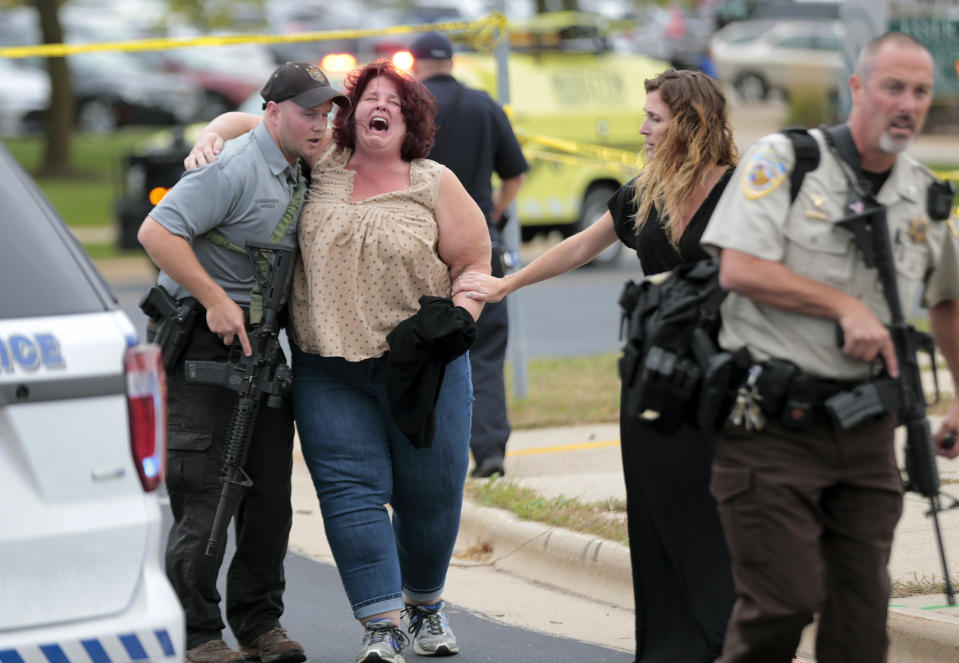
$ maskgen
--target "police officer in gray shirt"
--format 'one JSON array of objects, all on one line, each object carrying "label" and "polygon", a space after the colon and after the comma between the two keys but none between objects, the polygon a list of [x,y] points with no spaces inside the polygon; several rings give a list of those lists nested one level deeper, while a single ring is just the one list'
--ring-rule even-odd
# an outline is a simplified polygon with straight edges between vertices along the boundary
[{"label": "police officer in gray shirt", "polygon": [[[250,240],[296,245],[296,222],[307,191],[302,163],[314,162],[324,141],[328,116],[335,104],[346,108],[349,102],[314,64],[290,61],[276,69],[261,91],[265,112],[264,122],[252,132],[227,143],[217,162],[188,172],[144,220],[137,237],[161,270],[157,281],[177,300],[192,295],[204,308],[184,352],[184,360],[226,361],[234,343],[249,357],[251,348],[246,329],[253,277],[252,264],[242,247]],[[259,408],[245,470],[254,484],[246,490],[236,516],[237,548],[228,573],[226,618],[241,648],[237,653],[222,641],[223,628],[216,581],[224,552],[210,558],[204,554],[220,492],[219,465],[233,410],[235,392],[219,386],[186,384],[182,361],[168,371],[168,468],[166,481],[174,518],[166,551],[166,571],[185,609],[188,663],[230,663],[254,657],[266,663],[296,663],[306,659],[302,646],[288,637],[280,624],[285,583],[283,565],[292,518],[290,505],[293,429],[291,406]]]},{"label": "police officer in gray shirt", "polygon": [[[867,266],[850,232],[834,224],[852,213],[848,159],[830,148],[825,131],[810,131],[819,146],[819,167],[806,175],[794,204],[790,204],[789,174],[797,160],[790,140],[780,133],[760,140],[743,159],[700,240],[707,249],[721,254],[721,284],[731,292],[723,306],[720,343],[726,350],[749,350],[757,385],[771,371],[791,378],[746,390],[761,415],[734,416],[717,441],[711,481],[731,555],[737,597],[719,663],[789,663],[804,627],[819,613],[816,654],[818,663],[883,663],[889,645],[885,629],[890,582],[887,570],[893,535],[902,507],[902,484],[893,447],[896,414],[893,410],[845,430],[825,414],[824,399],[876,377],[884,363],[890,377],[898,377],[897,357],[889,331],[890,313],[876,269]],[[847,128],[873,196],[886,210],[901,302],[911,304],[921,290],[935,338],[954,377],[959,376],[959,247],[951,223],[930,219],[927,203],[935,177],[903,152],[921,130],[932,100],[934,69],[929,51],[905,33],[887,33],[865,46],[849,81],[853,102]],[[941,455],[955,457],[959,451],[943,442],[959,429],[959,408],[953,405],[935,436]],[[842,346],[837,339],[837,323],[842,332]]]}]

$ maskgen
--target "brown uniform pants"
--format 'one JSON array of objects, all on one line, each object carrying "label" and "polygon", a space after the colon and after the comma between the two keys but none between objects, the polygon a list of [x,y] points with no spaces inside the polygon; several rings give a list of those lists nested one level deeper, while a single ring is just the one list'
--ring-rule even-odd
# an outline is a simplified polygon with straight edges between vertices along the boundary
[{"label": "brown uniform pants", "polygon": [[835,429],[824,415],[815,415],[809,429],[795,432],[771,420],[761,432],[751,432],[728,424],[717,445],[711,481],[732,561],[737,600],[727,628],[723,653],[716,663],[790,663],[804,627],[820,614],[815,652],[819,663],[883,663],[889,646],[885,626],[890,585],[887,567],[894,530],[902,509],[902,483],[895,460],[893,438],[896,417],[892,414],[847,431]]}]

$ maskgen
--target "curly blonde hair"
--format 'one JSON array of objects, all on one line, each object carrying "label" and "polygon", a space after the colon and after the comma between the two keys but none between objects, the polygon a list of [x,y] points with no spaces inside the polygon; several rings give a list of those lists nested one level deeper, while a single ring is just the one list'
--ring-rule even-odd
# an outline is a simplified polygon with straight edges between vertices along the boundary
[{"label": "curly blonde hair", "polygon": [[647,163],[634,185],[634,199],[638,209],[635,224],[637,234],[654,207],[664,223],[668,236],[675,246],[683,229],[679,226],[688,210],[692,195],[697,186],[704,183],[711,169],[718,164],[733,166],[738,162],[738,157],[727,115],[726,101],[718,84],[703,72],[692,70],[667,70],[658,76],[645,81],[646,92],[659,91],[661,99],[673,114],[656,148],[655,157]]}]

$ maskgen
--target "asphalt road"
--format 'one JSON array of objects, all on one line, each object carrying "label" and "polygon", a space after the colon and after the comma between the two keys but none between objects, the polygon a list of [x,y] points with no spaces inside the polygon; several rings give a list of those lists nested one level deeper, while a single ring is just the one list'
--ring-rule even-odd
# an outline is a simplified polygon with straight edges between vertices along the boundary
[{"label": "asphalt road", "polygon": [[[524,602],[529,591],[539,594],[538,600],[559,617],[552,617],[553,634],[506,623],[495,618],[499,611],[485,614],[467,606],[475,604],[471,597],[459,588],[460,603],[448,603],[447,614],[462,651],[452,660],[458,663],[498,663],[505,662],[542,663],[627,663],[634,658],[626,652],[562,636],[561,622],[575,623],[584,619],[597,619],[602,627],[602,612],[608,608],[600,604],[586,604],[593,615],[581,615],[584,603],[582,599],[533,585],[521,579],[489,569],[496,578],[483,583],[477,594],[487,594],[491,585],[496,587],[505,613],[512,613],[509,604]],[[286,557],[287,586],[284,598],[285,610],[282,623],[291,636],[304,646],[309,663],[346,663],[353,660],[361,647],[363,631],[353,618],[335,566],[291,552]],[[231,535],[227,548],[224,566],[220,574],[220,594],[225,597],[225,569],[234,552]],[[460,583],[457,569],[452,569],[448,583],[451,590]],[[407,663],[423,659],[409,648],[403,653]],[[631,647],[632,633],[627,630],[623,635],[624,644]],[[236,640],[227,630],[223,638],[235,648]],[[164,510],[165,527],[168,531],[171,517],[167,506]],[[624,625],[621,617],[617,624]]]}]

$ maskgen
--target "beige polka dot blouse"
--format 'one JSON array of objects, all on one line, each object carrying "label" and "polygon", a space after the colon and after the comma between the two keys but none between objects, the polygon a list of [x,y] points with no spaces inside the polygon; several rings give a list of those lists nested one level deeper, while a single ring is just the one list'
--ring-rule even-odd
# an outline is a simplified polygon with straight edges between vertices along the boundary
[{"label": "beige polka dot blouse", "polygon": [[298,227],[300,258],[296,265],[290,299],[293,340],[303,351],[355,361],[380,356],[389,348],[385,337],[398,323],[419,311],[419,298],[424,295],[448,297],[452,294],[449,268],[437,255],[438,230],[434,214],[443,170],[441,164],[425,159],[413,160],[410,170],[410,188],[378,195],[352,203],[353,173],[345,167],[353,151],[332,146],[314,166],[309,194]]}]

